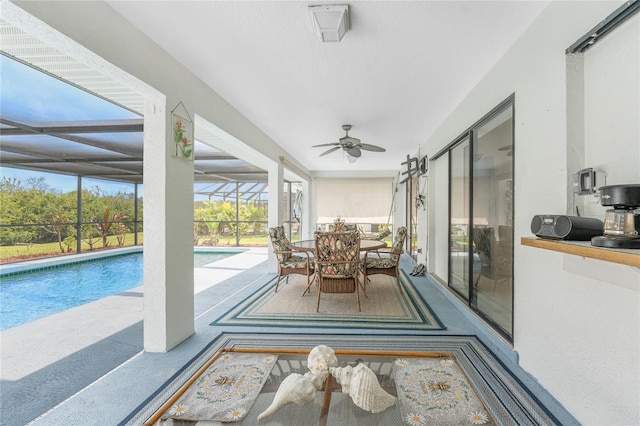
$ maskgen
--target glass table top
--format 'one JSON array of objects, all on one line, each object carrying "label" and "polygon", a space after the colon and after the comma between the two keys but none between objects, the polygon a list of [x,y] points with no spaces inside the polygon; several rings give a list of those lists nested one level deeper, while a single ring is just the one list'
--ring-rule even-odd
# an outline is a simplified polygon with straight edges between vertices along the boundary
[{"label": "glass table top", "polygon": [[[363,390],[352,394],[343,393],[343,386],[331,374],[315,394],[312,401],[305,404],[288,403],[269,416],[259,420],[258,416],[270,406],[282,382],[292,374],[303,375],[309,371],[307,367],[307,353],[281,353],[270,351],[266,353],[254,353],[257,358],[273,355],[277,357],[257,396],[248,410],[237,409],[239,420],[232,419],[235,425],[258,425],[273,426],[296,425],[410,425],[414,426],[434,424],[496,424],[477,393],[468,381],[453,355],[444,353],[387,353],[336,351],[339,367],[360,367],[359,371],[366,371],[367,386],[356,386],[355,373],[351,377],[351,386]],[[168,401],[158,413],[145,424],[168,425],[195,425],[197,421],[180,419],[183,414],[175,412],[183,405],[185,410],[189,410],[195,400],[185,400],[186,393]],[[378,413],[369,412],[357,406],[356,401],[364,395],[368,398],[368,389],[377,389],[378,385],[385,392],[395,399],[391,406]],[[228,373],[232,369],[226,368],[224,374],[212,375],[218,379],[208,382],[220,390],[219,386],[228,386],[228,395],[233,395],[233,386],[241,382],[240,375]],[[216,361],[190,384],[191,389],[204,386],[205,378],[220,361]],[[201,398],[204,392],[200,389],[190,394]],[[232,352],[222,352],[223,356],[236,354]],[[248,385],[242,376],[243,385]],[[214,422],[209,424],[224,424]]]},{"label": "glass table top", "polygon": [[[383,241],[362,239],[360,241],[360,250],[362,251],[375,250],[384,248],[388,245]],[[304,251],[311,250],[315,250],[315,240],[303,240],[290,243],[294,249],[299,249]]]}]

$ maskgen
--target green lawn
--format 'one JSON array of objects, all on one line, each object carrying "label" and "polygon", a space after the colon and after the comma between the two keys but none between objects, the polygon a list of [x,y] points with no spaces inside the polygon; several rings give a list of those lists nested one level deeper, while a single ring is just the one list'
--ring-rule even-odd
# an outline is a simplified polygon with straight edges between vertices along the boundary
[{"label": "green lawn", "polygon": [[[24,244],[9,246],[0,246],[0,263],[8,263],[25,260],[46,257],[52,257],[75,253],[75,249],[68,253],[61,253],[58,243],[33,244]],[[241,236],[240,241],[240,246],[245,247],[266,246],[268,243],[268,235],[251,235],[249,236]],[[234,236],[220,236],[216,246],[235,246],[236,241]],[[125,241],[124,246],[134,246],[134,234],[125,234]],[[116,236],[111,236],[107,238],[109,242],[108,248],[119,248]],[[103,247],[101,239],[92,245],[94,250],[102,250]],[[90,246],[84,242],[82,244],[82,252],[91,252]],[[199,238],[199,245],[204,246],[210,246],[210,244],[204,244],[204,238]],[[143,234],[139,233],[138,242],[141,246],[143,242]]]},{"label": "green lawn", "polygon": [[[75,246],[71,252],[62,253],[57,242],[39,244],[35,243],[31,244],[26,243],[10,246],[0,246],[0,263],[5,263],[33,258],[49,257],[58,256],[66,254],[75,253]],[[108,248],[115,248],[119,247],[116,236],[110,236],[107,238],[108,244]],[[134,234],[125,234],[124,246],[134,246]],[[99,250],[104,249],[101,238],[93,244],[93,250]],[[91,251],[89,244],[83,241],[81,246],[83,252],[87,252]],[[142,245],[143,234],[139,232],[138,242]],[[63,247],[66,248],[63,243]]]}]

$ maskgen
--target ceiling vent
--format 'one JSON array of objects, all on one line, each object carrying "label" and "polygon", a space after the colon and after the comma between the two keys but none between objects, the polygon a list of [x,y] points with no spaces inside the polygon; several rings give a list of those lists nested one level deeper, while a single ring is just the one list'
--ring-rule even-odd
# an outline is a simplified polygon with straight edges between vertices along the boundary
[{"label": "ceiling vent", "polygon": [[349,9],[348,5],[320,5],[316,6],[309,6],[309,11],[316,32],[321,38],[322,42],[339,42],[349,29]]}]

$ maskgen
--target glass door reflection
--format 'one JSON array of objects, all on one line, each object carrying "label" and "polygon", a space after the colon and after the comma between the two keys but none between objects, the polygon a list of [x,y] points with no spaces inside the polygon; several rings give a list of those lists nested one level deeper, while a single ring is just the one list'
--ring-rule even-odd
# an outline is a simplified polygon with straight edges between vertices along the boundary
[{"label": "glass door reflection", "polygon": [[471,305],[492,322],[494,326],[507,335],[512,336],[513,254],[513,147],[512,106],[503,110],[473,131],[473,150],[474,154],[473,171],[472,235],[474,248],[473,287],[474,291]]}]

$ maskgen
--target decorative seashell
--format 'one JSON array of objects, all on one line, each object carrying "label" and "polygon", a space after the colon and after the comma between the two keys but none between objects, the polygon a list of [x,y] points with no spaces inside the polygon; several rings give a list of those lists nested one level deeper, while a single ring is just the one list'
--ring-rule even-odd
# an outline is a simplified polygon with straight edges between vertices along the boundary
[{"label": "decorative seashell", "polygon": [[383,411],[395,403],[396,398],[388,393],[381,387],[375,374],[370,368],[363,364],[358,364],[357,366],[337,367],[330,368],[330,372],[335,378],[337,382],[341,384],[343,393],[350,395],[355,405],[371,413],[378,413]]},{"label": "decorative seashell", "polygon": [[314,386],[316,390],[320,390],[322,387],[327,378],[329,373],[328,368],[327,370],[322,372],[316,373],[308,372],[304,374],[304,377],[311,381]]},{"label": "decorative seashell", "polygon": [[323,383],[327,376],[322,374],[316,375],[309,373],[303,375],[296,373],[292,373],[283,380],[278,389],[274,397],[272,404],[262,413],[257,418],[262,419],[274,413],[287,404],[294,403],[300,405],[306,404],[314,401],[317,391],[321,388]]},{"label": "decorative seashell", "polygon": [[337,358],[333,349],[325,345],[320,345],[313,348],[308,355],[307,365],[309,370],[314,373],[328,372],[330,367],[335,367],[337,364]]}]

